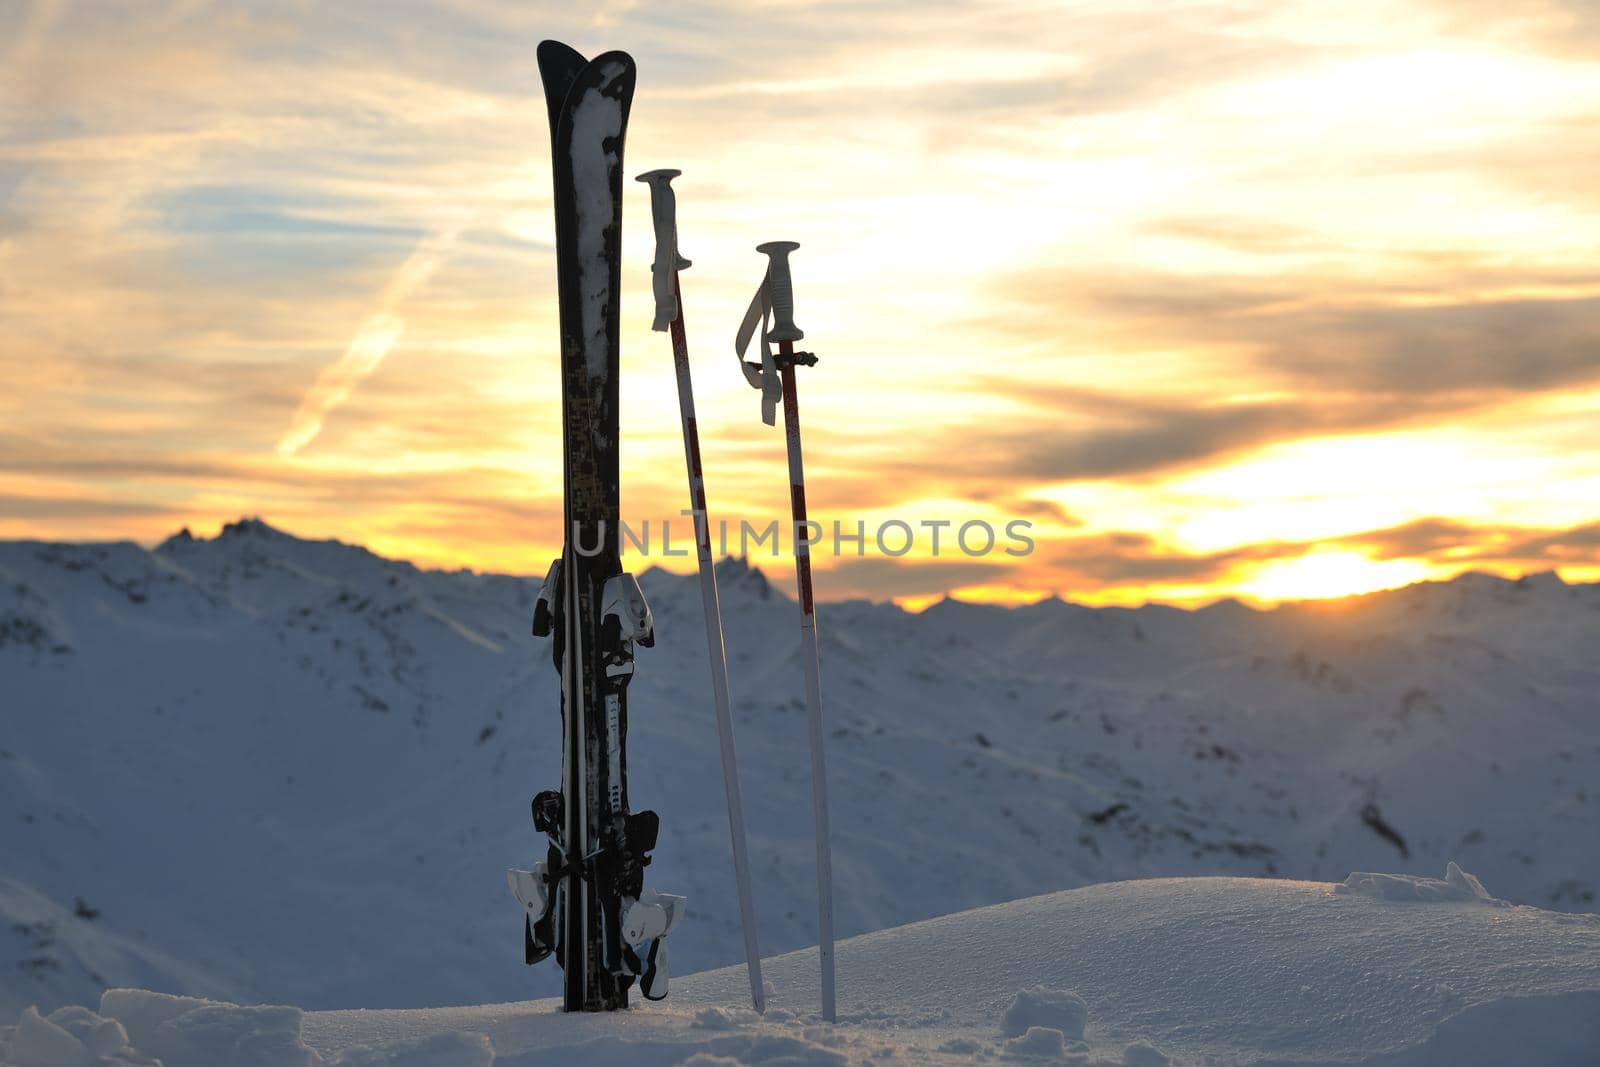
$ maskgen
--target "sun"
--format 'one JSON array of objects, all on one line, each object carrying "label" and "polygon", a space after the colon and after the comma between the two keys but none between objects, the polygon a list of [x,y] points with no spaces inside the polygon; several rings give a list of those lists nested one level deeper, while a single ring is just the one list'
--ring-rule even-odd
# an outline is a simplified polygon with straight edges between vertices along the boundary
[{"label": "sun", "polygon": [[1268,562],[1238,586],[1241,593],[1259,600],[1273,602],[1288,600],[1333,598],[1360,594],[1404,585],[1430,577],[1431,569],[1426,563],[1415,560],[1373,560],[1356,552],[1331,550],[1312,552],[1297,558]]}]

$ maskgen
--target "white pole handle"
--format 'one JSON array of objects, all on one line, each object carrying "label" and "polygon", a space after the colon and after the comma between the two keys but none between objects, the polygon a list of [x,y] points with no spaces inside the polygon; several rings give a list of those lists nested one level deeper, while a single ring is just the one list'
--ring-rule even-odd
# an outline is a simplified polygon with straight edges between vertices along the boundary
[{"label": "white pole handle", "polygon": [[650,187],[654,228],[656,241],[655,260],[652,268],[656,313],[652,328],[657,331],[666,331],[679,314],[675,282],[675,272],[690,266],[690,261],[680,256],[677,247],[675,194],[670,185],[671,180],[682,173],[675,169],[657,169],[636,176],[636,180],[647,183]]},{"label": "white pole handle", "polygon": [[757,251],[769,256],[768,276],[775,326],[767,335],[771,341],[797,341],[803,339],[804,333],[794,322],[792,282],[788,259],[789,253],[799,247],[798,242],[786,241],[771,241],[757,246]]}]

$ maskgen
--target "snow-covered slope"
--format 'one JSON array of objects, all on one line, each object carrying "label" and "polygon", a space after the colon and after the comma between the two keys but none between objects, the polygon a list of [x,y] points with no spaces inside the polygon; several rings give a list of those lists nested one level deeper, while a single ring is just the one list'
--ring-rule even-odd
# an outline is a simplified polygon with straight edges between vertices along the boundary
[{"label": "snow-covered slope", "polygon": [[747,993],[740,967],[678,980],[669,1001],[607,1016],[561,1015],[557,1000],[448,1009],[303,1013],[291,1008],[234,1008],[128,991],[108,992],[96,1013],[65,1008],[49,1022],[29,1016],[9,1037],[0,1030],[0,1057],[23,1067],[80,1067],[74,1041],[95,1041],[127,1063],[138,1053],[159,1056],[165,1067],[568,1067],[694,1067],[960,1064],[984,1061],[1158,1067],[1175,1064],[1365,1064],[1371,1067],[1586,1067],[1600,1061],[1600,918],[1505,905],[1453,870],[1451,882],[1353,876],[1349,886],[1249,879],[1179,879],[1118,883],[1031,898],[858,937],[839,945],[840,1019],[837,1027],[818,1024],[815,950],[768,960],[772,1007],[764,1020],[739,1005]]},{"label": "snow-covered slope", "polygon": [[[503,869],[536,854],[527,801],[558,780],[556,688],[547,653],[527,635],[535,583],[523,578],[419,570],[337,542],[306,542],[248,520],[207,542],[180,535],[161,546],[0,544],[0,1019],[30,1004],[92,1003],[107,984],[324,1008],[480,1003],[555,993],[556,969],[521,966],[520,913],[504,890]],[[1202,610],[1094,610],[1054,601],[1014,610],[947,602],[914,616],[889,605],[825,604],[821,611],[841,937],[1072,886],[1136,877],[1221,874],[1336,880],[1359,868],[1435,874],[1455,858],[1507,899],[1563,910],[1592,911],[1600,884],[1600,587],[1471,576],[1353,600],[1259,612],[1229,602]],[[673,942],[680,973],[737,961],[740,947],[697,592],[691,580],[656,571],[644,576],[661,640],[639,657],[629,743],[633,801],[664,816],[651,884],[691,896],[691,915]],[[805,731],[794,606],[756,570],[730,560],[721,576],[763,946],[772,955],[815,940]]]}]

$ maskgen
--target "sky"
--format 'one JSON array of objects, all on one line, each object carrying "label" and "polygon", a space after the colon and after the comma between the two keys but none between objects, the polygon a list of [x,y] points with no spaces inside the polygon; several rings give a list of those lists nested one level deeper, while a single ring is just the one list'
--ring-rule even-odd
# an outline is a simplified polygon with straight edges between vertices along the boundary
[{"label": "sky", "polygon": [[[818,596],[892,598],[914,608],[946,594],[1014,603],[1051,595],[1100,604],[1336,596],[1474,570],[1600,580],[1600,9],[1592,0],[1158,3],[701,2],[671,3],[90,3],[0,2],[0,538],[159,540],[186,525],[202,536],[243,515],[430,565],[540,574],[561,546],[560,409],[548,131],[534,48],[550,36],[584,51],[629,50],[640,70],[625,149],[627,173],[675,167],[685,306],[712,518],[761,526],[788,513],[784,442],[733,364],[732,337],[765,264],[756,243],[792,239],[797,319],[820,363],[800,372],[810,510],[825,526],[868,530],[865,550],[817,546]],[[687,571],[693,559],[660,555],[660,522],[687,542],[686,487],[668,338],[651,330],[649,190],[625,183],[622,516],[657,529],[647,561]],[[979,521],[1000,532],[989,554],[951,552],[950,532]],[[916,535],[905,555],[879,551],[872,532],[898,520]],[[1030,522],[1027,554],[1006,554],[1012,521]]]}]

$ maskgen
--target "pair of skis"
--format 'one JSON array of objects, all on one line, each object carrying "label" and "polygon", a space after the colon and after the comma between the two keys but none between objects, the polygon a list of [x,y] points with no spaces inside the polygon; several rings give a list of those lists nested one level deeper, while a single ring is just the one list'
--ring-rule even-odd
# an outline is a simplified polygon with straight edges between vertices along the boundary
[{"label": "pair of skis", "polygon": [[563,1006],[568,1012],[624,1009],[636,980],[647,1000],[666,996],[668,975],[666,936],[683,916],[684,900],[644,889],[643,876],[660,827],[655,812],[631,812],[627,792],[627,687],[634,671],[634,648],[654,645],[653,620],[636,580],[621,570],[619,541],[618,402],[621,213],[624,139],[635,81],[634,61],[624,52],[608,52],[589,61],[565,45],[545,40],[537,51],[550,120],[553,165],[562,382],[565,548],[551,565],[535,606],[533,634],[553,637],[552,655],[561,679],[562,789],[542,791],[532,802],[535,828],[549,837],[546,859],[531,870],[508,871],[509,888],[526,909],[524,945],[528,964],[554,954],[563,971]]}]

